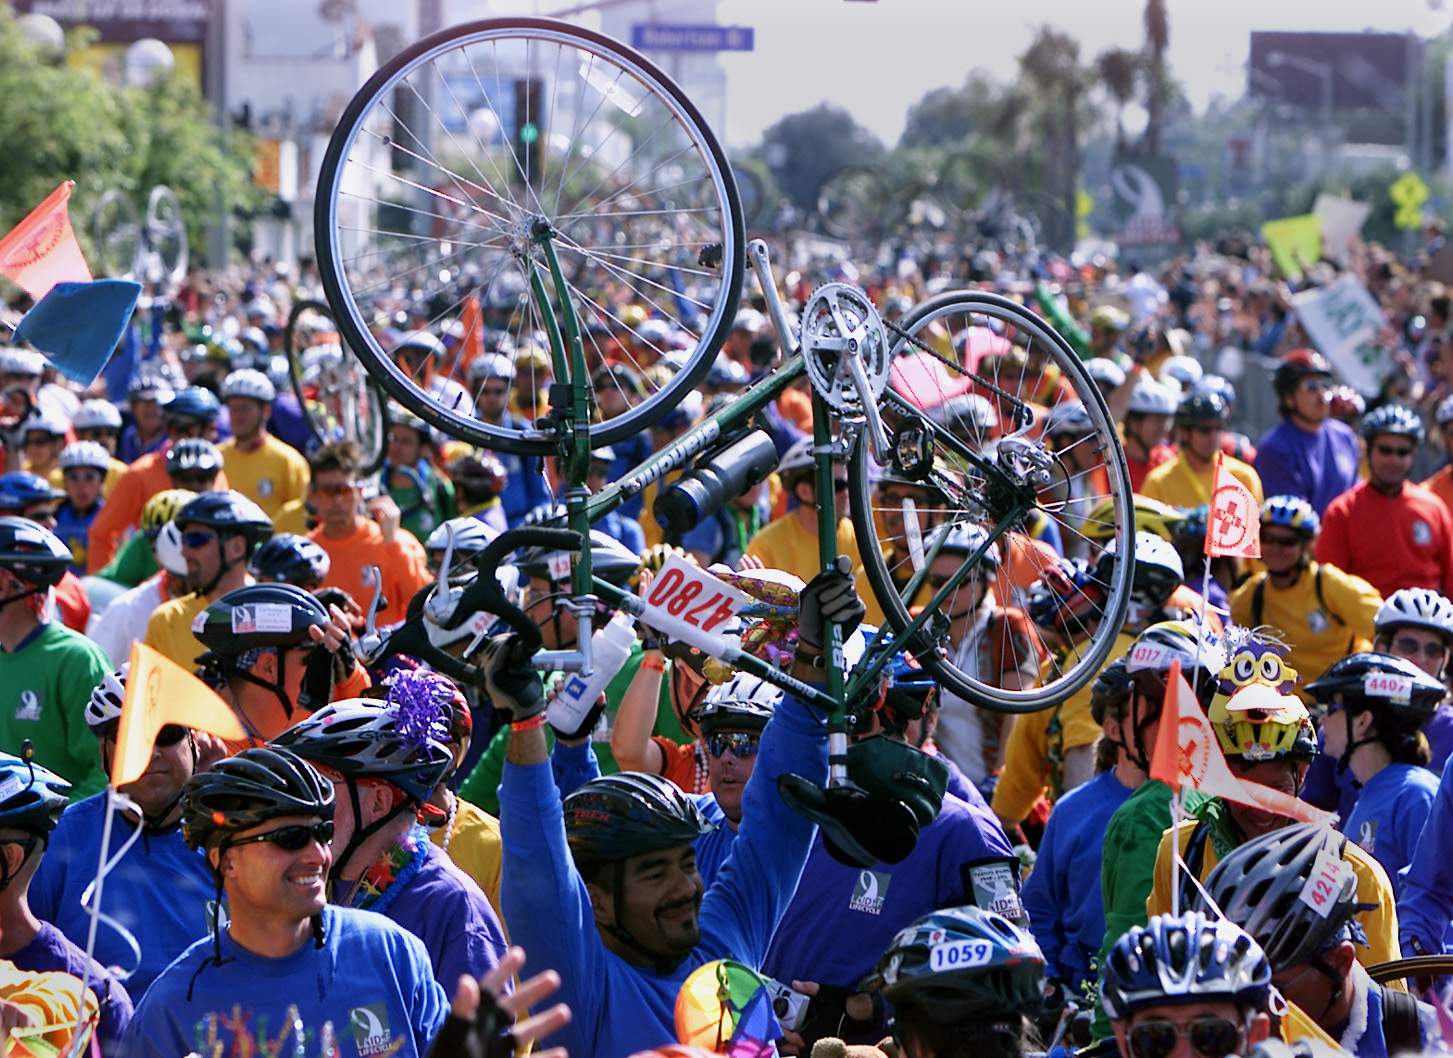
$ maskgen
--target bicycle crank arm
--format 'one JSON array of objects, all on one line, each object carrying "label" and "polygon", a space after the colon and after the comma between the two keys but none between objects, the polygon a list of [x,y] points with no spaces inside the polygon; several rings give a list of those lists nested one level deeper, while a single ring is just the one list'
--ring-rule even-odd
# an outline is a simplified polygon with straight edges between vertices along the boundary
[{"label": "bicycle crank arm", "polygon": [[752,239],[748,245],[748,256],[765,299],[785,358],[799,353],[801,347],[789,322],[772,274],[767,244],[762,239]]}]

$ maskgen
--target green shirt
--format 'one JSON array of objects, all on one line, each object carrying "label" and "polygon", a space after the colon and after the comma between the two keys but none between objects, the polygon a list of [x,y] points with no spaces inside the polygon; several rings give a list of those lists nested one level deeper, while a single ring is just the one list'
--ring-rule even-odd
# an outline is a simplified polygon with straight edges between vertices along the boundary
[{"label": "green shirt", "polygon": [[105,652],[94,642],[56,621],[44,625],[14,653],[0,651],[0,750],[20,757],[25,739],[33,744],[35,762],[57,773],[72,784],[71,798],[73,803],[100,791],[108,783],[100,759],[99,744],[83,718],[92,691],[113,668]]},{"label": "green shirt", "polygon": [[154,556],[150,540],[144,533],[136,533],[127,539],[111,562],[98,571],[97,575],[127,587],[134,587],[158,572],[159,568]]},{"label": "green shirt", "polygon": [[[496,816],[500,813],[497,792],[509,743],[509,728],[503,726],[493,737],[490,744],[458,791],[460,797]],[[592,743],[602,776],[619,770],[609,743],[609,732],[621,701],[637,671],[644,653],[640,640],[635,640],[625,666],[606,687],[606,715],[608,719],[604,735],[593,736]],[[690,741],[681,729],[670,700],[670,671],[662,681],[656,721],[652,732],[683,745]],[[546,727],[547,740],[552,751],[554,746],[553,733]]]}]

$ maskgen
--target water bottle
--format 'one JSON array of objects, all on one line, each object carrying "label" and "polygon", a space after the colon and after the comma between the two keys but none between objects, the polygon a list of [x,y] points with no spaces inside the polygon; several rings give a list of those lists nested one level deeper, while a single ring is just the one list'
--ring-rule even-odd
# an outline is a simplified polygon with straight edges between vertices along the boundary
[{"label": "water bottle", "polygon": [[579,730],[607,684],[621,671],[630,655],[635,636],[635,620],[628,614],[618,613],[592,636],[592,673],[588,676],[578,672],[567,674],[547,712],[547,720],[553,728],[569,737],[580,737]]}]

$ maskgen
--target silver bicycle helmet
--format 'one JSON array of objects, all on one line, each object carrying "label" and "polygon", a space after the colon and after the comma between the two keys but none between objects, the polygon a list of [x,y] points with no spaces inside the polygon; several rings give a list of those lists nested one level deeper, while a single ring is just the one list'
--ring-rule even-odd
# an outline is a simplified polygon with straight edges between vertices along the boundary
[{"label": "silver bicycle helmet", "polygon": [[1453,601],[1428,588],[1404,588],[1396,591],[1383,602],[1374,619],[1375,629],[1380,634],[1401,626],[1425,628],[1441,635],[1453,644]]}]

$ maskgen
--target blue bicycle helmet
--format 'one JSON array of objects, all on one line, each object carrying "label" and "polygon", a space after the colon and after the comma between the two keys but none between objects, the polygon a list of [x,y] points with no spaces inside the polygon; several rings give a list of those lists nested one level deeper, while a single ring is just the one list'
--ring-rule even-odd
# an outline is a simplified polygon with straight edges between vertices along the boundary
[{"label": "blue bicycle helmet", "polygon": [[65,498],[65,492],[52,486],[45,477],[26,471],[19,471],[0,475],[0,512],[17,513],[38,504],[57,501]]},{"label": "blue bicycle helmet", "polygon": [[1417,445],[1421,445],[1425,439],[1425,428],[1422,418],[1410,408],[1397,404],[1386,404],[1365,415],[1360,431],[1362,437],[1369,442],[1379,436],[1388,435],[1411,437]]},{"label": "blue bicycle helmet", "polygon": [[1263,951],[1250,934],[1229,922],[1209,919],[1199,912],[1187,912],[1177,916],[1163,915],[1152,917],[1146,926],[1135,926],[1116,941],[1102,968],[1100,994],[1103,1007],[1111,1021],[1122,1021],[1138,1010],[1157,1006],[1208,1001],[1229,1001],[1239,1006],[1264,1010],[1270,993],[1272,970]]},{"label": "blue bicycle helmet", "polygon": [[66,780],[46,769],[9,754],[0,753],[0,790],[10,791],[0,802],[0,829],[22,830],[41,836],[47,835],[53,830],[69,801],[70,785]]},{"label": "blue bicycle helmet", "polygon": [[1301,497],[1289,495],[1279,495],[1268,498],[1263,504],[1260,511],[1260,521],[1262,525],[1272,525],[1292,529],[1307,538],[1315,537],[1320,528],[1319,517],[1308,501]]},{"label": "blue bicycle helmet", "polygon": [[1046,960],[1032,935],[999,914],[967,905],[935,911],[897,933],[861,989],[881,992],[901,1015],[920,1016],[936,1024],[952,1027],[968,1039],[1001,1034],[1018,1039],[1023,1028],[1021,1016],[1035,1016],[1043,1006]]},{"label": "blue bicycle helmet", "polygon": [[248,570],[261,581],[302,586],[313,583],[321,584],[330,571],[331,561],[327,552],[319,544],[307,537],[290,533],[280,533],[265,541],[255,553]]},{"label": "blue bicycle helmet", "polygon": [[220,415],[220,403],[215,395],[209,390],[202,387],[191,386],[177,393],[162,405],[163,421],[200,420],[214,423]]}]

